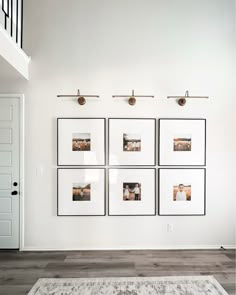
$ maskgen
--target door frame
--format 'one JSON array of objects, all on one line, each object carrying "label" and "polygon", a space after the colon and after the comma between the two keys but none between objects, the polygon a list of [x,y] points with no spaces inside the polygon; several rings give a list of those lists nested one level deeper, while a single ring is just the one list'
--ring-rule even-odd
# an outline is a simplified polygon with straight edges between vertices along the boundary
[{"label": "door frame", "polygon": [[25,128],[24,115],[25,103],[25,99],[24,94],[16,93],[0,93],[0,100],[6,98],[10,98],[8,99],[14,98],[19,99],[19,107],[20,115],[19,113],[20,123],[20,143],[19,141],[20,146],[19,155],[20,155],[19,162],[20,160],[19,167],[19,175],[20,185],[19,216],[20,216],[19,221],[19,251],[23,251],[24,247],[24,165],[25,157],[24,159],[25,152],[24,154],[25,147],[24,138]]}]

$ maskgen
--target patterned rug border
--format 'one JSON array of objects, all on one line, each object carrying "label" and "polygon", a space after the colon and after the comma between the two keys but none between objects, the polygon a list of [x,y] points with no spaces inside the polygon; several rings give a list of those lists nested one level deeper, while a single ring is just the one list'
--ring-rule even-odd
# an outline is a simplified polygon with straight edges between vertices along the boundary
[{"label": "patterned rug border", "polygon": [[60,284],[65,283],[73,283],[86,282],[95,283],[100,281],[103,282],[111,282],[140,281],[148,281],[165,282],[169,280],[169,281],[174,282],[183,280],[196,281],[202,280],[203,281],[208,280],[217,287],[219,292],[221,292],[221,294],[219,295],[228,295],[228,294],[221,285],[214,277],[215,276],[166,276],[164,277],[107,277],[85,278],[42,278],[38,279],[28,294],[29,295],[35,295],[35,291],[43,284],[46,283],[56,283]]}]

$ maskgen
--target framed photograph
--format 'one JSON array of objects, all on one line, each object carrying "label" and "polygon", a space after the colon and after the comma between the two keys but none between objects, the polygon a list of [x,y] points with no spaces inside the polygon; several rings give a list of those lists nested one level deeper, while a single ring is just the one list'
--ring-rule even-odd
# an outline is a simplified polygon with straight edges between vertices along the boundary
[{"label": "framed photograph", "polygon": [[175,168],[171,169],[167,168],[159,168],[159,202],[158,211],[159,215],[206,215],[206,172],[205,168]]},{"label": "framed photograph", "polygon": [[206,166],[206,119],[159,119],[159,166]]},{"label": "framed photograph", "polygon": [[86,169],[80,168],[57,168],[57,181],[58,185],[57,196],[58,205],[57,216],[105,216],[105,168],[99,168],[95,169],[91,168]]},{"label": "framed photograph", "polygon": [[106,147],[105,138],[105,119],[101,118],[58,118],[57,120],[58,140],[57,144],[58,148],[57,159],[58,166],[86,166],[105,165],[105,145]]},{"label": "framed photograph", "polygon": [[151,118],[151,119],[140,118],[132,119],[124,119],[116,118],[114,119],[110,118],[109,121],[109,161],[109,165],[116,166],[154,166],[156,163],[156,119]]},{"label": "framed photograph", "polygon": [[108,214],[111,215],[121,216],[122,215],[126,216],[151,215],[156,215],[156,170],[151,168],[140,169],[124,168],[120,168],[116,169],[110,168],[109,171],[109,197]]}]

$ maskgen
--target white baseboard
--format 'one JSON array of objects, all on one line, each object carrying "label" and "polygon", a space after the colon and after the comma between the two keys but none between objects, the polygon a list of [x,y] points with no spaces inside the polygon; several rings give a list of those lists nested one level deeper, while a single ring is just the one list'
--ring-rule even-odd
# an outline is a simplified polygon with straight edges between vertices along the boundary
[{"label": "white baseboard", "polygon": [[159,246],[154,248],[152,247],[148,248],[148,247],[144,248],[136,247],[126,247],[124,246],[117,248],[108,247],[110,248],[103,247],[99,248],[94,247],[86,247],[88,248],[83,247],[79,247],[61,248],[46,248],[32,247],[28,247],[26,246],[21,249],[21,251],[109,251],[136,250],[218,250],[222,247],[227,250],[228,249],[236,249],[236,245],[179,245],[175,246]]}]

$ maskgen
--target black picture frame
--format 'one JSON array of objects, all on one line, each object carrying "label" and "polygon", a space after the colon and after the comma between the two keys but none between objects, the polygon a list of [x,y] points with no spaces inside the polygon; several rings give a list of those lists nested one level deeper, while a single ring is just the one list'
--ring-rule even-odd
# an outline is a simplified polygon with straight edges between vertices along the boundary
[{"label": "black picture frame", "polygon": [[[70,166],[71,167],[102,167],[106,166],[107,162],[107,160],[106,153],[107,155],[106,148],[107,148],[106,143],[107,142],[106,127],[107,121],[106,123],[106,118],[98,117],[58,117],[57,120],[57,166],[60,167]],[[81,120],[103,120],[104,122],[104,162],[105,163],[101,164],[88,165],[74,164],[76,165],[68,164],[60,164],[59,161],[59,120],[71,120],[69,119],[74,120],[76,119]]]},{"label": "black picture frame", "polygon": [[[157,216],[156,211],[157,213],[157,181],[156,183],[157,175],[157,170],[158,169],[149,167],[145,168],[141,167],[142,168],[138,168],[126,167],[128,168],[119,167],[115,166],[117,167],[108,168],[107,171],[108,175],[107,179],[108,193],[108,198],[107,202],[108,206],[108,216],[123,216],[121,217],[130,216],[134,217],[147,216]],[[110,214],[110,170],[115,170],[113,169],[122,170],[153,170],[154,172],[154,195],[154,213],[152,214]]]},{"label": "black picture frame", "polygon": [[[106,216],[106,194],[107,196],[106,187],[106,182],[107,177],[106,168],[93,168],[89,167],[83,168],[74,168],[76,167],[71,168],[61,167],[62,168],[57,168],[57,216],[60,217],[73,217],[75,216],[80,217],[97,216],[95,217],[101,216],[99,217]],[[94,169],[99,170],[103,170],[104,172],[104,214],[98,214],[90,215],[92,214],[78,215],[65,215],[59,214],[59,170],[92,170]]]},{"label": "black picture frame", "polygon": [[[207,137],[206,139],[207,133],[207,120],[204,118],[159,118],[158,121],[158,166],[165,167],[184,167],[182,166],[189,167],[202,167],[206,166],[206,157],[207,141]],[[198,164],[189,164],[185,165],[177,164],[161,164],[161,151],[160,147],[161,141],[160,135],[161,131],[161,121],[163,120],[174,120],[194,121],[204,121],[204,159],[204,163],[200,165]]]},{"label": "black picture frame", "polygon": [[[158,186],[158,206],[157,215],[160,216],[206,216],[206,169],[205,167],[199,168],[200,167],[196,168],[190,167],[192,168],[158,168],[158,174],[157,172],[158,180],[157,178]],[[160,211],[161,198],[160,193],[161,186],[160,181],[160,171],[162,170],[203,170],[204,172],[204,213],[202,214],[161,214]]]},{"label": "black picture frame", "polygon": [[[110,167],[155,167],[157,163],[157,119],[155,118],[144,118],[136,117],[138,118],[132,117],[133,118],[119,117],[116,117],[112,118],[108,118],[108,148],[107,161],[107,165]],[[154,122],[154,164],[147,164],[149,165],[143,164],[138,164],[136,165],[132,164],[128,164],[124,165],[122,164],[116,165],[110,164],[110,121],[112,120],[153,120]]]}]

